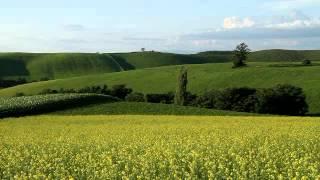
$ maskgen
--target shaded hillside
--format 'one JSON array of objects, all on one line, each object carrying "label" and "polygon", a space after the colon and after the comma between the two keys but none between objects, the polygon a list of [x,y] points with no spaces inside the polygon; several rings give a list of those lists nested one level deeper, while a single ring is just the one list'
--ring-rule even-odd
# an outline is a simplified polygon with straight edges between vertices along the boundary
[{"label": "shaded hillside", "polygon": [[112,72],[117,72],[123,70],[119,65],[111,56],[103,54],[70,53],[42,54],[18,53],[2,53],[0,56],[0,77],[5,78],[9,78],[24,77],[30,80],[38,80],[44,78],[53,79],[71,77],[92,74]]}]

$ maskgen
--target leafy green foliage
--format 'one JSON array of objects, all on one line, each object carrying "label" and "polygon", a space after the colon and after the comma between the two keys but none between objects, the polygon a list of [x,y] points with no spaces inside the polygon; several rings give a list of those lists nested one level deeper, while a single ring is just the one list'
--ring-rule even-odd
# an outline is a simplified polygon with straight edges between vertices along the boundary
[{"label": "leafy green foliage", "polygon": [[255,112],[255,105],[257,101],[256,98],[256,89],[252,88],[248,88],[244,87],[245,88],[228,88],[217,93],[213,98],[215,102],[214,104],[214,108],[226,110],[236,111],[243,112]]},{"label": "leafy green foliage", "polygon": [[127,100],[125,101],[132,102],[145,102],[145,98],[143,93],[139,93],[135,92],[133,93],[131,93],[127,95],[125,99]]},{"label": "leafy green foliage", "polygon": [[174,94],[171,92],[167,93],[159,94],[146,94],[146,102],[154,103],[158,103],[171,104],[174,102]]},{"label": "leafy green foliage", "polygon": [[258,89],[250,88],[229,88],[219,91],[215,90],[204,94],[198,97],[196,105],[200,107],[206,107],[225,110],[243,112],[252,112],[266,114],[291,115],[305,115],[308,111],[308,106],[306,102],[306,98],[301,88],[290,85],[278,85],[271,88],[262,88]]},{"label": "leafy green foliage", "polygon": [[242,43],[238,45],[234,51],[234,54],[235,58],[233,63],[234,65],[233,67],[235,68],[245,66],[246,64],[245,60],[246,61],[251,50],[249,48],[247,44],[243,43]]},{"label": "leafy green foliage", "polygon": [[186,105],[187,92],[187,88],[188,80],[187,70],[182,66],[179,73],[177,81],[177,86],[174,101],[176,105]]},{"label": "leafy green foliage", "polygon": [[20,116],[36,114],[40,114],[53,111],[82,106],[91,104],[95,103],[108,102],[113,102],[117,100],[112,97],[108,96],[92,94],[56,94],[54,95],[46,95],[28,96],[9,98],[0,98],[0,118],[7,117],[16,116]]},{"label": "leafy green foliage", "polygon": [[264,89],[260,90],[257,96],[258,103],[257,104],[256,111],[259,113],[269,114],[290,115],[304,115],[307,111],[308,113],[308,105],[306,102],[306,98],[304,93],[302,89],[301,88],[290,85],[279,85],[273,88]]},{"label": "leafy green foliage", "polygon": [[123,100],[125,99],[128,94],[132,93],[133,90],[131,88],[127,88],[126,85],[122,84],[120,85],[114,85],[111,90],[110,93],[111,96],[119,98]]},{"label": "leafy green foliage", "polygon": [[308,59],[304,59],[302,62],[303,65],[312,65],[311,61]]},{"label": "leafy green foliage", "polygon": [[64,115],[183,115],[212,116],[234,115],[237,116],[259,116],[261,115],[248,113],[219,110],[200,108],[185,106],[179,106],[172,104],[151,103],[139,102],[117,102],[113,103],[106,103],[70,109],[54,112],[51,114]]}]

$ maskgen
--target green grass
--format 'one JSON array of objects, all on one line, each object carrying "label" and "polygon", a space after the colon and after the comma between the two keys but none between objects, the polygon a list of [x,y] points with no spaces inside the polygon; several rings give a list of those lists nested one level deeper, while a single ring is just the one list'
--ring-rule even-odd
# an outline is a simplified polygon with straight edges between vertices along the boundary
[{"label": "green grass", "polygon": [[11,118],[0,121],[0,173],[0,179],[140,179],[278,179],[320,179],[320,141],[319,137],[320,125],[320,118],[282,117],[231,117],[167,116],[122,116],[40,116],[21,118]]},{"label": "green grass", "polygon": [[167,66],[171,65],[192,64],[198,64],[211,63],[216,62],[215,59],[191,55],[185,55],[168,53],[152,52],[138,52],[134,53],[120,53],[112,54],[112,56],[120,62],[124,62],[130,65],[130,66],[123,65],[128,69],[138,69],[154,67]]},{"label": "green grass", "polygon": [[[302,62],[302,60],[307,59],[311,60],[312,61],[320,61],[320,51],[318,50],[289,50],[273,49],[271,50],[265,50],[257,51],[250,53],[249,58],[248,56],[248,61],[253,62]],[[207,51],[209,52],[204,52],[196,54],[196,56],[210,59],[214,59],[218,62],[228,62],[232,61],[233,57],[233,55],[232,51]]]},{"label": "green grass", "polygon": [[73,77],[83,75],[104,73],[111,72],[118,72],[123,70],[118,63],[109,55],[105,54],[72,53],[39,54],[21,53],[0,53],[0,77],[5,78],[13,79],[19,77],[24,77],[30,80],[38,80],[42,78],[56,79],[59,78]]},{"label": "green grass", "polygon": [[164,104],[141,103],[129,102],[116,102],[113,103],[98,104],[61,111],[55,112],[52,114],[67,115],[197,115],[206,116],[204,115],[213,116],[231,115],[238,116],[244,116],[255,115],[257,114],[244,113],[227,111],[217,110],[206,109],[202,108],[190,107],[172,105]]},{"label": "green grass", "polygon": [[[289,83],[303,88],[306,93],[308,102],[312,113],[320,113],[320,66],[294,67],[270,67],[270,63],[250,63],[248,68],[232,69],[230,63],[218,63],[216,64],[194,65],[188,65],[189,85],[189,90],[195,93],[201,93],[213,89],[220,89],[230,87],[241,87],[245,86],[259,88],[271,87],[281,83]],[[179,66],[166,67],[146,69],[116,73],[103,74],[87,76],[43,82],[28,84],[0,90],[0,96],[12,96],[19,92],[23,92],[27,94],[36,94],[45,89],[50,88],[54,89],[67,88],[81,88],[85,86],[98,85],[106,84],[110,86],[116,84],[126,84],[130,87],[139,92],[150,93],[159,93],[163,92],[174,91],[176,86],[177,74]]]},{"label": "green grass", "polygon": [[[43,54],[21,53],[0,53],[0,78],[14,79],[20,77],[24,77],[30,80],[38,80],[44,78],[57,79],[74,77],[83,75],[118,72],[125,70],[129,70],[156,67],[173,65],[190,64],[198,64],[211,63],[228,62],[232,61],[233,56],[231,51],[211,51],[188,55],[174,54],[170,53],[150,52],[115,53],[109,54],[85,53],[59,53]],[[251,53],[249,57],[249,61],[254,62],[299,62],[306,58],[312,61],[320,61],[320,51],[301,51],[279,50],[265,50]]]},{"label": "green grass", "polygon": [[52,112],[58,110],[64,110],[70,108],[78,107],[97,103],[108,102],[113,102],[117,101],[115,98],[108,96],[92,94],[56,94],[52,95],[42,95],[30,96],[7,98],[0,98],[0,118],[7,117],[16,116],[20,116],[36,114],[43,114],[48,112]]},{"label": "green grass", "polygon": [[117,72],[125,70],[139,69],[149,67],[154,67],[170,65],[187,64],[201,64],[211,62],[213,62],[203,58],[186,55],[182,55],[166,53],[152,52],[142,52],[138,53],[124,53],[108,54],[86,53],[59,53],[43,54],[21,53],[0,53],[0,78],[13,79],[20,77],[26,78],[30,80],[38,80],[43,78],[58,79],[91,74],[108,73]]}]

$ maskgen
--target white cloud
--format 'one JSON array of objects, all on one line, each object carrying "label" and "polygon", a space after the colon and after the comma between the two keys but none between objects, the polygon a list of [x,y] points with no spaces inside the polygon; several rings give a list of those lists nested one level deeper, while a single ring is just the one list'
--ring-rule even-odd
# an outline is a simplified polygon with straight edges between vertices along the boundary
[{"label": "white cloud", "polygon": [[224,19],[223,27],[226,29],[231,29],[242,28],[246,28],[251,27],[255,25],[255,22],[249,18],[246,18],[242,19],[238,17],[228,17]]},{"label": "white cloud", "polygon": [[320,27],[320,19],[311,19],[309,20],[295,20],[287,22],[273,24],[269,24],[265,25],[266,28],[283,29],[291,29],[308,28],[313,28]]},{"label": "white cloud", "polygon": [[274,1],[270,1],[263,4],[264,7],[275,10],[291,10],[304,7],[319,6],[320,4],[320,0],[272,0]]}]

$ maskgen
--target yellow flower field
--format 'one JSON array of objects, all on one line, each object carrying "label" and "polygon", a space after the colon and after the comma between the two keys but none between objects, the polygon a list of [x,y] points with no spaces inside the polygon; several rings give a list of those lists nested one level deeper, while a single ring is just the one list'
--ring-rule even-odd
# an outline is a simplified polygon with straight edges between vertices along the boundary
[{"label": "yellow flower field", "polygon": [[128,116],[38,116],[0,120],[0,179],[18,178],[25,179],[40,179],[44,178],[53,179],[190,179],[286,179],[290,178],[305,179],[320,179],[320,118],[280,117],[207,117],[185,116]]}]

